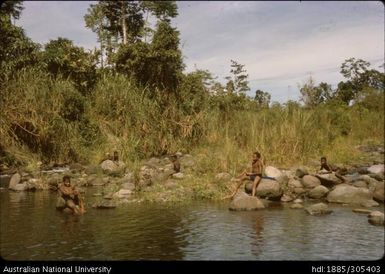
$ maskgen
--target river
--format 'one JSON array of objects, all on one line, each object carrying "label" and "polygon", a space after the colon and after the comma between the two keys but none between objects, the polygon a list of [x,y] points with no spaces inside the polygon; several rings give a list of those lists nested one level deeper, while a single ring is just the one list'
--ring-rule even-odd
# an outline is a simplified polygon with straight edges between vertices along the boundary
[{"label": "river", "polygon": [[[113,209],[95,209],[90,206],[95,198],[91,195],[98,189],[89,187],[86,192],[88,211],[82,216],[75,216],[62,213],[55,210],[56,195],[49,191],[23,192],[17,193],[4,188],[0,189],[1,209],[1,246],[0,250],[2,258],[8,260],[190,260],[376,260],[384,255],[384,227],[370,225],[365,214],[352,213],[352,208],[338,205],[330,205],[333,213],[323,216],[310,216],[302,209],[291,209],[280,206],[252,212],[237,212],[229,211],[226,203],[203,202],[199,201],[173,205],[159,204],[130,204]],[[375,210],[383,211],[383,205]]]}]

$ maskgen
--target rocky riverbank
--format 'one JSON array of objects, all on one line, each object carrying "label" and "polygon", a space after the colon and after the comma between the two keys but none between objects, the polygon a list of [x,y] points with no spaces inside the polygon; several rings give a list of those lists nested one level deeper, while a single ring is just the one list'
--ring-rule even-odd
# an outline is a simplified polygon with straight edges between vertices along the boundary
[{"label": "rocky riverbank", "polygon": [[[88,187],[98,187],[98,192],[94,194],[96,202],[86,205],[96,208],[113,208],[127,204],[147,201],[156,202],[175,202],[194,199],[221,199],[230,193],[237,183],[233,179],[233,175],[225,172],[214,174],[205,174],[200,172],[197,159],[189,154],[178,153],[181,169],[177,174],[174,170],[170,157],[151,158],[134,171],[124,163],[105,160],[99,165],[84,166],[79,164],[75,164],[31,172],[19,171],[1,175],[1,187],[7,188],[11,191],[36,191],[45,190],[55,192],[64,175],[71,175],[72,183],[78,187],[81,192],[86,192]],[[343,181],[334,174],[316,174],[317,165],[306,167],[296,167],[289,169],[282,169],[271,166],[265,167],[265,174],[267,178],[263,178],[256,191],[258,197],[250,197],[252,182],[246,182],[244,190],[240,190],[236,197],[230,202],[229,209],[234,210],[253,210],[265,208],[277,203],[293,209],[302,209],[312,215],[320,215],[332,212],[328,208],[328,203],[336,203],[346,205],[353,205],[357,207],[356,212],[365,212],[366,208],[375,208],[384,205],[384,164],[377,160],[383,156],[383,148],[366,152],[377,157],[375,161],[354,165],[339,166],[340,173],[345,180]],[[384,225],[383,213],[376,210],[367,210],[369,224]],[[304,208],[303,202],[313,205]]]}]

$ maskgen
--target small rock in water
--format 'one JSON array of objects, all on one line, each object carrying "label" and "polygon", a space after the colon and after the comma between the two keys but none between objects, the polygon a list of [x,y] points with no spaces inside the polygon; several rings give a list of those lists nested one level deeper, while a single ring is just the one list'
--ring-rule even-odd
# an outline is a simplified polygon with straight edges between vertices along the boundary
[{"label": "small rock in water", "polygon": [[310,206],[305,209],[307,213],[309,213],[311,215],[320,215],[329,214],[333,211],[329,209],[327,204],[322,203],[318,203]]},{"label": "small rock in water", "polygon": [[303,200],[299,198],[298,198],[294,200],[294,203],[303,203]]},{"label": "small rock in water", "polygon": [[248,210],[254,210],[261,209],[265,208],[265,207],[261,201],[256,197],[252,197],[247,194],[243,192],[239,192],[234,198],[231,202],[229,208],[231,210],[237,211]]},{"label": "small rock in water", "polygon": [[382,226],[384,225],[384,213],[383,213],[379,211],[373,211],[375,212],[371,212],[368,216],[368,222],[373,225],[377,225]]}]

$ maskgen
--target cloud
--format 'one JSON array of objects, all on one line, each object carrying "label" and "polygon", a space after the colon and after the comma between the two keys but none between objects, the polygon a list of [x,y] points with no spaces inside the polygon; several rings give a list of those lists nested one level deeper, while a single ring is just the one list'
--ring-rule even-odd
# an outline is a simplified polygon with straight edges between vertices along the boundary
[{"label": "cloud", "polygon": [[[297,83],[301,83],[311,73],[317,82],[324,81],[335,85],[343,79],[339,73],[339,67],[345,59],[352,57],[364,59],[378,66],[384,59],[384,5],[380,2],[369,2],[359,1],[355,2],[285,1],[280,2],[248,1],[177,1],[179,16],[171,21],[180,32],[182,52],[185,57],[186,71],[191,71],[197,68],[209,70],[223,82],[230,69],[230,58],[246,66],[249,76],[251,89],[250,96],[258,88],[270,92],[273,100],[297,99],[298,95]],[[59,36],[71,39],[78,45],[91,49],[97,46],[96,35],[85,27],[84,17],[91,2],[58,1],[40,2],[24,1],[25,10],[17,24],[22,26],[34,41],[44,43]]]}]

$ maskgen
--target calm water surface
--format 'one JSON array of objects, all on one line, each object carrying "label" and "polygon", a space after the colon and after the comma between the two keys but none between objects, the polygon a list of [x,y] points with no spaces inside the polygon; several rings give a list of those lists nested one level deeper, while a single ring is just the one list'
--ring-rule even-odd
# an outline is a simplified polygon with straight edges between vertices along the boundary
[{"label": "calm water surface", "polygon": [[[61,213],[55,210],[56,194],[46,191],[31,193],[18,193],[0,189],[1,209],[0,251],[3,259],[10,260],[369,260],[376,260],[384,255],[384,228],[370,225],[365,214],[353,213],[351,207],[331,206],[334,212],[325,216],[309,216],[303,209],[295,210],[282,207],[277,207],[251,212],[234,212],[227,210],[227,203],[215,203],[197,202],[180,205],[144,204],[131,204],[122,208],[99,210],[89,207],[95,198],[90,194],[98,190],[90,187],[87,191],[88,212],[82,216],[74,216]],[[383,208],[375,208],[383,212]]]}]

